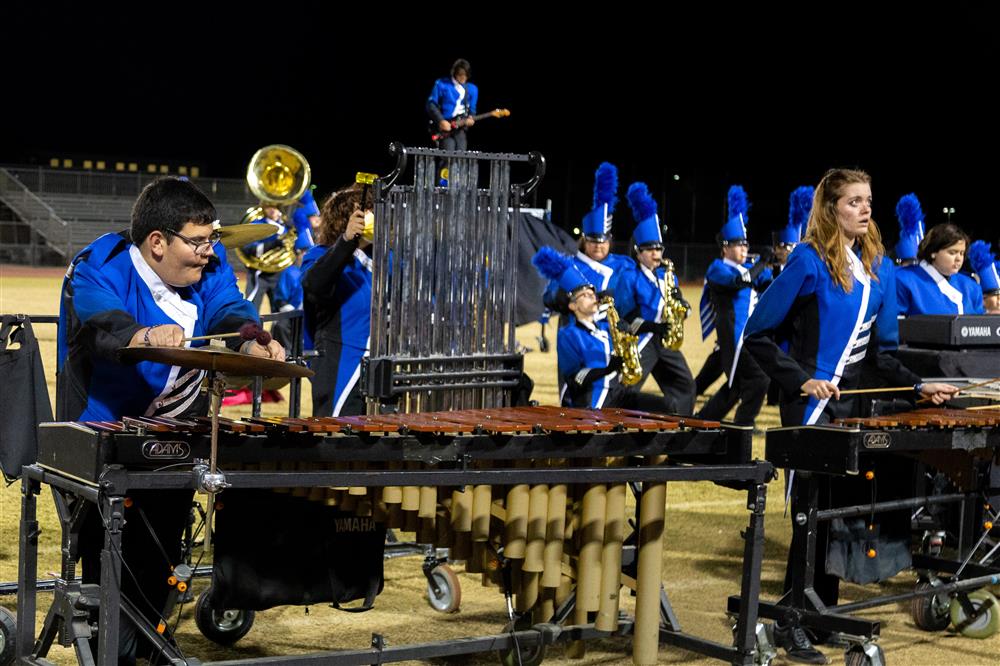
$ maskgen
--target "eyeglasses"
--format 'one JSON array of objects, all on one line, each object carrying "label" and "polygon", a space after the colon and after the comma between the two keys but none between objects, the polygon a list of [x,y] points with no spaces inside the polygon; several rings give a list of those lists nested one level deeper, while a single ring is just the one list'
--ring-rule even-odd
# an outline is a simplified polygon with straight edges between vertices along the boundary
[{"label": "eyeglasses", "polygon": [[212,246],[221,239],[221,234],[217,232],[213,232],[206,240],[198,240],[189,238],[175,231],[168,229],[166,232],[177,237],[190,245],[195,253],[200,255],[207,254],[211,251]]}]

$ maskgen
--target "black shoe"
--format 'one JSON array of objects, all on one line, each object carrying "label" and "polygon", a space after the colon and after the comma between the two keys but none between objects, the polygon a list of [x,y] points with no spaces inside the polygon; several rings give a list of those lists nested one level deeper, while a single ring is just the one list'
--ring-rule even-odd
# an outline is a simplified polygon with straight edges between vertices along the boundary
[{"label": "black shoe", "polygon": [[828,664],[829,662],[825,655],[815,649],[800,624],[796,622],[783,626],[775,624],[774,629],[774,636],[775,644],[785,650],[790,660],[800,663],[813,664]]}]

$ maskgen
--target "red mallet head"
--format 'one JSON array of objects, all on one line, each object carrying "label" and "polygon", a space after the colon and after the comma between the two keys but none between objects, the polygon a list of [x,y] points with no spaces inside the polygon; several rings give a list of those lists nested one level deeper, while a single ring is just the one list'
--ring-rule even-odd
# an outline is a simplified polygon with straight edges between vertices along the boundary
[{"label": "red mallet head", "polygon": [[272,339],[272,335],[254,322],[247,322],[240,327],[239,331],[241,339],[246,340],[255,340],[260,346],[267,346]]}]

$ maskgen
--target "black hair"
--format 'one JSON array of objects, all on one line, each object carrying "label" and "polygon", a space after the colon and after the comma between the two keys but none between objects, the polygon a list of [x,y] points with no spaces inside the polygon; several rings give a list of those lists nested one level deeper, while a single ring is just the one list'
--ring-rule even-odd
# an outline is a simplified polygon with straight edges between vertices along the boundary
[{"label": "black hair", "polygon": [[169,232],[180,232],[186,223],[190,222],[200,225],[208,225],[217,219],[216,209],[209,199],[189,180],[172,177],[155,179],[145,187],[137,199],[132,210],[130,235],[133,243],[138,246],[154,231]]},{"label": "black hair", "polygon": [[451,68],[451,74],[453,78],[457,74],[458,70],[462,70],[466,72],[467,77],[471,77],[471,68],[470,63],[466,60],[461,58],[456,60],[453,64]]}]

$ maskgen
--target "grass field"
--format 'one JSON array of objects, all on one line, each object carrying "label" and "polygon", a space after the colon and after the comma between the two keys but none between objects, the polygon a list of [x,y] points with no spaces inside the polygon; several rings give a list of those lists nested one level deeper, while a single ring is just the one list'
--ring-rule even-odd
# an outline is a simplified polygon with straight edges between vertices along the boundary
[{"label": "grass field", "polygon": [[[326,607],[286,607],[259,613],[253,630],[232,649],[219,648],[200,635],[193,622],[193,606],[183,608],[178,632],[182,650],[205,661],[368,647],[372,632],[383,633],[391,645],[498,633],[505,622],[504,600],[496,588],[482,588],[479,576],[461,573],[463,606],[458,614],[440,615],[425,604],[425,581],[420,570],[420,559],[407,557],[387,561],[385,590],[372,611],[361,615],[342,613]],[[739,591],[741,548],[740,530],[746,527],[745,495],[707,483],[673,483],[667,493],[667,529],[663,556],[665,586],[684,630],[728,644],[731,631],[724,612],[726,597]],[[948,631],[931,634],[917,629],[909,615],[907,602],[863,612],[864,617],[882,620],[882,645],[892,666],[927,665],[994,665],[1000,661],[1000,634],[985,640],[968,639]],[[57,313],[61,271],[33,270],[0,265],[0,312]],[[766,547],[762,574],[763,598],[774,599],[780,593],[790,532],[789,520],[782,517],[783,484],[779,480],[769,485],[770,505],[766,515]],[[19,484],[0,489],[0,582],[17,580],[17,528],[19,516]],[[545,355],[534,350],[526,355],[526,369],[535,381],[535,398],[543,404],[556,404],[555,332],[550,325],[548,333],[554,351]],[[51,503],[44,493],[40,505],[40,576],[45,577],[59,566],[59,532]],[[611,639],[589,644],[586,658],[572,663],[593,664],[631,664],[629,645]],[[684,351],[695,373],[711,348],[700,340],[696,317],[687,322]],[[40,325],[35,329],[42,346],[50,393],[54,393],[55,326]],[[707,664],[720,663],[680,650],[665,647],[661,652],[661,663]],[[913,572],[905,572],[882,586],[882,593],[899,593],[911,588],[915,579]],[[538,324],[521,327],[517,336],[525,346],[537,350]],[[854,600],[870,596],[875,588],[844,584],[842,598]],[[766,407],[756,425],[760,430],[777,424],[776,409]],[[72,651],[54,647],[48,657],[57,663],[75,663]],[[546,663],[571,663],[558,647],[550,651]],[[265,405],[265,414],[281,415],[288,407],[283,403]],[[41,592],[38,624],[42,622],[50,595]],[[839,649],[823,648],[835,664],[844,659]],[[699,299],[696,286],[685,287],[686,298],[694,304]],[[224,410],[228,417],[249,414],[246,406]],[[0,597],[0,605],[16,611],[15,597]],[[495,657],[485,655],[462,663],[495,663]],[[763,436],[755,435],[755,454],[763,457]],[[303,413],[309,414],[309,390],[305,386]],[[208,584],[206,580],[195,581],[196,594]],[[266,530],[261,535],[261,548],[267,548]],[[787,663],[782,654],[774,663]]]}]

